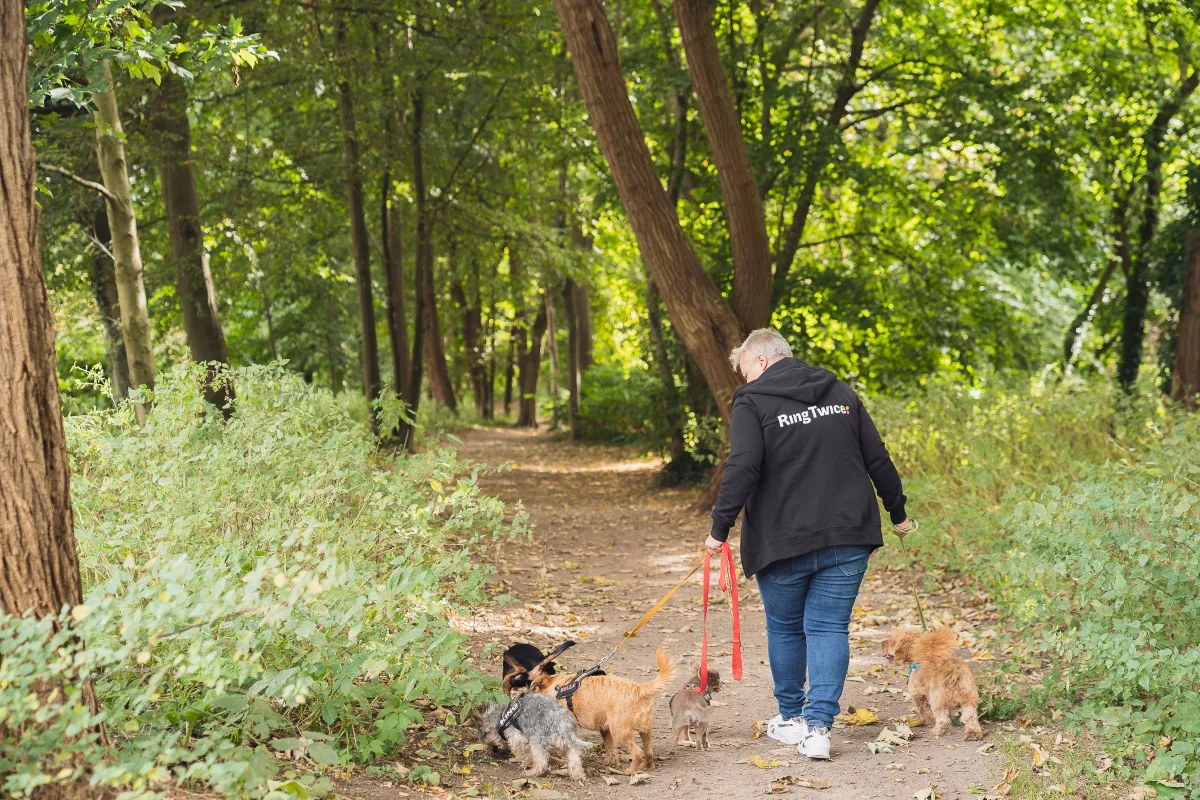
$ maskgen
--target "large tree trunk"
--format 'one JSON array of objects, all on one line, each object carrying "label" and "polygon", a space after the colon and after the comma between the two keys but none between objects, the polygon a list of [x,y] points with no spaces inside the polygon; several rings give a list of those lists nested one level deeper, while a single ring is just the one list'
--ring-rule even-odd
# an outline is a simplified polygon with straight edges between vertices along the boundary
[{"label": "large tree trunk", "polygon": [[568,421],[569,437],[571,441],[577,441],[580,437],[580,373],[581,351],[580,322],[577,308],[578,296],[577,286],[571,278],[567,278],[562,292],[568,337],[568,364],[567,377],[568,399]]},{"label": "large tree trunk", "polygon": [[526,344],[519,356],[519,386],[520,394],[517,427],[537,427],[537,392],[542,354],[542,344],[547,328],[547,303],[541,302]]},{"label": "large tree trunk", "polygon": [[1187,233],[1185,248],[1187,260],[1187,271],[1184,282],[1183,298],[1181,303],[1170,396],[1193,410],[1197,408],[1200,395],[1200,231],[1192,230]]},{"label": "large tree trunk", "polygon": [[97,205],[91,221],[94,242],[90,282],[105,332],[109,380],[114,399],[119,402],[127,398],[130,387],[127,356],[121,334],[119,299],[111,254],[111,239],[106,208]]},{"label": "large tree trunk", "polygon": [[23,3],[0,3],[0,204],[5,218],[0,226],[0,501],[0,612],[17,616],[29,611],[37,616],[51,615],[83,601],[70,498],[69,468],[57,374],[54,325],[43,278],[39,254],[35,159],[31,145],[26,72],[27,42]]},{"label": "large tree trunk", "polygon": [[745,333],[765,326],[769,323],[771,304],[771,257],[764,210],[741,126],[712,25],[712,8],[708,0],[673,0],[674,11],[687,57],[687,65],[717,169],[731,241],[734,270],[732,307]]},{"label": "large tree trunk", "polygon": [[[337,84],[339,116],[343,139],[345,187],[350,218],[351,240],[356,270],[357,307],[360,324],[364,392],[368,405],[372,433],[379,434],[378,414],[374,406],[381,392],[381,384],[370,263],[370,243],[366,224],[363,188],[359,158],[359,144],[351,89],[346,79],[339,79]],[[337,30],[339,45],[345,51],[345,24],[339,22]]]},{"label": "large tree trunk", "polygon": [[[151,390],[155,387],[156,371],[136,221],[131,195],[123,140],[124,136],[119,116],[114,79],[108,63],[104,61],[101,77],[108,87],[103,91],[94,93],[98,161],[103,184],[112,197],[106,202],[121,317],[121,329],[127,355],[131,385]],[[150,406],[146,402],[136,405],[137,420],[144,423]]]},{"label": "large tree trunk", "polygon": [[403,396],[403,400],[413,421],[408,423],[402,421],[399,434],[407,449],[415,450],[414,426],[420,400],[424,360],[423,355],[425,331],[424,321],[424,274],[433,260],[432,243],[432,229],[424,173],[423,150],[423,127],[424,89],[418,87],[413,96],[413,113],[410,133],[414,195],[416,206],[416,248],[414,268],[414,319],[411,355],[409,363],[409,375]]},{"label": "large tree trunk", "polygon": [[629,98],[617,53],[615,39],[600,0],[555,0],[554,4],[570,51],[581,93],[642,254],[665,301],[673,325],[698,364],[719,405],[722,417],[727,422],[733,393],[741,382],[728,363],[728,353],[742,341],[742,327],[705,271],[679,223],[676,213],[663,189]]},{"label": "large tree trunk", "polygon": [[1145,171],[1142,216],[1139,228],[1138,246],[1127,280],[1127,288],[1120,347],[1120,360],[1117,373],[1119,382],[1128,391],[1132,389],[1141,366],[1144,337],[1144,324],[1149,298],[1149,272],[1153,241],[1158,229],[1160,210],[1165,143],[1173,118],[1200,83],[1200,71],[1194,71],[1182,81],[1173,97],[1162,104],[1142,140],[1146,167]]},{"label": "large tree trunk", "polygon": [[407,316],[405,300],[403,257],[402,223],[400,211],[392,201],[391,190],[391,171],[387,168],[381,182],[381,219],[384,267],[387,296],[387,321],[392,354],[393,390],[398,397],[404,397],[411,370]]},{"label": "large tree trunk", "polygon": [[434,287],[434,262],[432,256],[432,244],[429,246],[429,258],[422,273],[421,291],[424,296],[425,358],[429,376],[430,391],[437,402],[453,412],[457,411],[456,399],[449,372],[436,301],[436,295]]},{"label": "large tree trunk", "polygon": [[233,388],[227,376],[219,377],[220,365],[228,365],[228,353],[219,315],[219,311],[200,219],[195,174],[193,166],[186,88],[181,78],[168,72],[163,75],[158,92],[154,127],[159,136],[160,156],[160,181],[174,273],[176,293],[180,306],[185,334],[193,361],[208,364],[208,379],[205,385],[205,397],[228,418],[232,413]]}]

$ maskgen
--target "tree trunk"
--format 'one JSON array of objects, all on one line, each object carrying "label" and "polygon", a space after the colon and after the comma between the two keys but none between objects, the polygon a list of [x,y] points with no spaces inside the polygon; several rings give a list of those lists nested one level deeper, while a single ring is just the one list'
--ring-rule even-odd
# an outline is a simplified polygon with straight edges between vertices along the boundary
[{"label": "tree trunk", "polygon": [[594,342],[590,301],[590,293],[587,284],[581,282],[576,285],[576,309],[578,317],[580,344],[580,376],[594,364]]},{"label": "tree trunk", "polygon": [[1128,238],[1128,221],[1127,212],[1130,193],[1126,193],[1123,198],[1114,204],[1111,215],[1116,249],[1095,287],[1086,305],[1070,324],[1063,345],[1064,375],[1070,375],[1073,362],[1078,354],[1078,344],[1087,328],[1110,280],[1119,264],[1128,276],[1131,269],[1131,254]]},{"label": "tree trunk", "polygon": [[1184,282],[1183,298],[1181,303],[1170,396],[1193,410],[1197,409],[1200,395],[1200,231],[1192,230],[1187,233],[1185,248],[1187,260],[1187,271]]},{"label": "tree trunk", "polygon": [[94,249],[92,257],[91,285],[105,332],[109,380],[114,399],[119,402],[127,399],[130,386],[127,357],[121,334],[119,301],[111,253],[111,237],[108,225],[107,212],[103,206],[97,206],[92,218]]},{"label": "tree trunk", "polygon": [[267,286],[265,273],[260,269],[258,273],[257,282],[263,306],[264,316],[267,326],[268,343],[272,361],[278,361],[279,359],[271,297]]},{"label": "tree trunk", "polygon": [[470,300],[460,281],[456,281],[451,284],[451,294],[462,315],[464,349],[467,362],[469,380],[474,398],[477,412],[483,418],[485,401],[484,384],[486,376],[481,349],[482,325],[478,294],[473,290],[474,302]]},{"label": "tree trunk", "polygon": [[424,296],[425,355],[431,393],[438,403],[446,407],[453,412],[458,411],[453,387],[450,377],[441,330],[434,288],[434,263],[432,255],[432,244],[430,244],[427,262],[422,273],[422,282],[421,290]]},{"label": "tree trunk", "polygon": [[549,360],[548,381],[550,396],[556,400],[558,396],[558,380],[559,354],[557,342],[557,333],[558,327],[554,293],[548,290],[544,296],[547,320],[547,355]]},{"label": "tree trunk", "polygon": [[577,308],[578,290],[572,278],[567,278],[562,292],[568,337],[568,364],[567,377],[568,399],[568,418],[569,440],[578,441],[580,437],[580,371],[581,351],[580,322]]},{"label": "tree trunk", "polygon": [[542,344],[547,328],[547,308],[544,302],[539,304],[539,310],[530,333],[528,343],[519,361],[519,390],[520,388],[518,427],[537,427],[537,390],[542,354]]},{"label": "tree trunk", "polygon": [[712,25],[712,8],[708,0],[673,0],[674,11],[687,57],[687,65],[717,169],[731,242],[734,268],[732,306],[744,332],[764,327],[769,323],[771,304],[771,257],[764,210],[747,147]]},{"label": "tree trunk", "polygon": [[[98,161],[103,184],[113,197],[106,205],[111,234],[112,250],[121,317],[121,330],[127,356],[131,386],[154,390],[156,371],[135,214],[131,197],[127,165],[113,77],[109,64],[104,61],[101,77],[108,87],[103,91],[94,93]],[[136,411],[139,422],[144,423],[149,409],[149,403],[137,403]]]},{"label": "tree trunk", "polygon": [[207,365],[208,376],[204,390],[206,400],[214,405],[227,419],[233,412],[233,388],[228,376],[219,375],[221,365],[228,366],[228,354],[201,224],[191,145],[190,124],[187,114],[187,93],[183,80],[168,71],[164,73],[157,94],[157,108],[153,118],[160,149],[160,183],[174,273],[176,294],[180,306],[187,343],[193,360]]},{"label": "tree trunk", "polygon": [[69,468],[57,374],[54,323],[44,283],[39,254],[35,159],[30,139],[26,65],[27,52],[26,25],[23,3],[0,3],[0,205],[4,210],[4,222],[0,227],[0,488],[0,612],[17,616],[29,611],[37,616],[51,615],[83,601],[71,506]]},{"label": "tree trunk", "polygon": [[1120,361],[1117,373],[1118,379],[1125,391],[1131,391],[1141,366],[1144,335],[1144,325],[1149,296],[1149,270],[1153,240],[1157,232],[1159,222],[1165,142],[1172,120],[1200,82],[1200,72],[1194,70],[1181,84],[1172,98],[1161,105],[1143,140],[1146,168],[1141,222],[1139,228],[1138,245],[1127,280],[1127,288],[1121,339]]},{"label": "tree trunk", "polygon": [[[372,433],[379,435],[379,420],[375,405],[381,391],[381,383],[370,264],[370,243],[366,224],[363,188],[359,158],[359,144],[351,88],[345,78],[337,81],[339,117],[343,140],[345,188],[350,219],[351,243],[355,262],[357,303],[360,326],[364,392],[368,405]],[[338,22],[337,37],[341,50],[345,54],[346,42],[344,22]]]},{"label": "tree trunk", "polygon": [[573,62],[580,90],[641,252],[664,299],[674,327],[699,366],[718,403],[723,420],[728,421],[732,395],[741,382],[728,363],[728,353],[742,342],[741,326],[701,264],[684,232],[661,184],[630,101],[617,54],[615,39],[600,0],[553,0]]},{"label": "tree trunk", "polygon": [[504,406],[504,413],[507,418],[511,413],[511,406],[513,393],[515,352],[517,344],[516,335],[516,325],[510,333],[510,339],[507,357],[505,377]]},{"label": "tree trunk", "polygon": [[424,90],[419,86],[413,94],[413,113],[410,133],[413,181],[413,188],[416,206],[416,249],[414,267],[414,320],[408,378],[403,400],[412,419],[412,423],[401,422],[399,434],[409,452],[415,449],[414,427],[420,400],[424,361],[423,355],[425,330],[424,321],[425,296],[423,289],[425,272],[428,264],[432,262],[432,229],[424,173],[423,150],[423,128]]},{"label": "tree trunk", "polygon": [[387,321],[392,354],[393,390],[397,397],[404,397],[411,370],[407,316],[405,301],[402,223],[400,211],[392,202],[390,168],[386,168],[381,183],[381,219],[384,267],[387,296]]}]

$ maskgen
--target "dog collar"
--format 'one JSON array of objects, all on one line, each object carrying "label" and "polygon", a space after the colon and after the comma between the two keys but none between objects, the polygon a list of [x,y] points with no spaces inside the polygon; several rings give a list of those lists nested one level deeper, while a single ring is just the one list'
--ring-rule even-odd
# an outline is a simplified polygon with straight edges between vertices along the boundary
[{"label": "dog collar", "polygon": [[710,691],[701,692],[698,684],[690,683],[685,685],[681,691],[692,691],[702,696],[705,701],[711,703],[712,699],[712,696]]},{"label": "dog collar", "polygon": [[919,669],[919,662],[913,662],[910,667],[909,674],[911,676],[913,672]]}]

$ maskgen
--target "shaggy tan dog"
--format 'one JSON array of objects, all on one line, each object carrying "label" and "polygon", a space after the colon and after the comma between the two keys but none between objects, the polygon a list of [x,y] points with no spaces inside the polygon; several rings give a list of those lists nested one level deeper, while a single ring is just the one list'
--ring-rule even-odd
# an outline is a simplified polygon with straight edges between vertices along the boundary
[{"label": "shaggy tan dog", "polygon": [[980,740],[983,734],[978,717],[977,709],[979,697],[971,668],[964,660],[952,656],[957,644],[953,631],[947,627],[941,627],[927,633],[915,628],[899,628],[883,643],[883,653],[886,659],[909,665],[909,691],[916,709],[925,725],[933,725],[933,736],[942,737],[951,727],[951,712],[959,708],[967,740]]},{"label": "shaggy tan dog", "polygon": [[[632,763],[626,775],[655,767],[652,739],[654,718],[653,699],[676,678],[676,666],[661,648],[656,653],[658,673],[655,679],[643,685],[625,678],[608,675],[597,675],[584,679],[571,699],[574,714],[581,727],[601,733],[605,765],[616,765],[621,760],[617,748],[622,747],[630,752]],[[564,674],[544,675],[536,668],[529,673],[531,691],[552,695],[560,685],[568,683],[573,676]],[[559,700],[566,707],[566,700]]]}]

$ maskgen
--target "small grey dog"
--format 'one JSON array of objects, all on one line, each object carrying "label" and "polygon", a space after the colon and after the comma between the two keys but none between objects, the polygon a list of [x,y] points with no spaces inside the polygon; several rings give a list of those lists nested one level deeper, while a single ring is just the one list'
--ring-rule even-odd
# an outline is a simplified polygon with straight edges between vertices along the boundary
[{"label": "small grey dog", "polygon": [[586,778],[581,756],[591,745],[581,738],[581,730],[575,718],[552,697],[535,693],[518,694],[509,706],[492,702],[478,720],[478,735],[480,740],[491,747],[493,755],[500,755],[509,750],[523,765],[527,776],[535,777],[545,775],[549,768],[551,750],[565,752],[569,778],[580,782]]},{"label": "small grey dog", "polygon": [[669,705],[672,715],[672,726],[676,734],[676,745],[692,746],[691,731],[695,727],[699,740],[699,747],[709,749],[708,732],[711,711],[711,693],[721,690],[719,674],[713,670],[708,670],[707,690],[705,694],[699,693],[700,680],[699,667],[697,667],[691,680],[671,698]]}]

